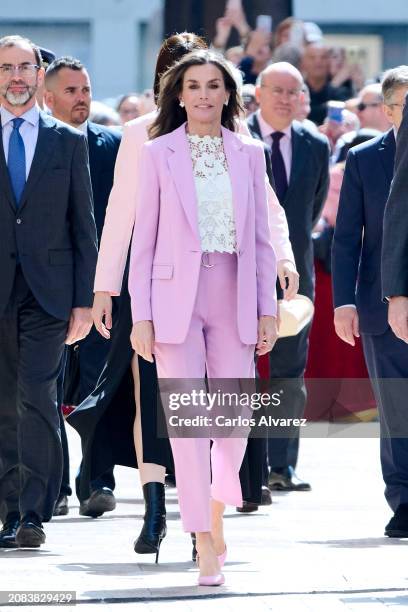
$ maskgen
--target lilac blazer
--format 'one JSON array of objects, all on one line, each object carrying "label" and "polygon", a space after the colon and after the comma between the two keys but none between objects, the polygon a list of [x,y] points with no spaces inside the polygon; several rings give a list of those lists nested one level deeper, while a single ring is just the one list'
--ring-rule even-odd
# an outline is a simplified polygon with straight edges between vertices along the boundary
[{"label": "lilac blazer", "polygon": [[[142,150],[139,180],[139,197],[131,250],[129,278],[129,292],[131,297],[133,322],[152,319],[157,343],[183,343],[189,328],[196,296],[202,256],[198,226],[197,201],[190,150],[186,134],[186,126],[184,124],[172,132],[146,143]],[[238,135],[222,127],[223,143],[231,180],[235,223],[236,227],[238,264],[237,269],[237,320],[240,339],[245,344],[255,344],[257,340],[257,320],[260,315],[276,315],[277,309],[275,285],[277,276],[276,263],[268,220],[268,210],[265,179],[265,164],[263,146],[254,139]]]}]

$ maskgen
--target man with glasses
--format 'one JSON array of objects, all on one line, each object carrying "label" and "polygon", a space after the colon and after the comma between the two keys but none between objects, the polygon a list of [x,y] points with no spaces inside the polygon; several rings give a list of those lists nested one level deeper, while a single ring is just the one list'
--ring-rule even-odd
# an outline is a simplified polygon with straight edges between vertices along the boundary
[{"label": "man with glasses", "polygon": [[360,92],[359,97],[359,102],[357,106],[357,115],[359,119],[361,128],[369,128],[379,130],[380,132],[384,132],[390,129],[391,125],[389,119],[383,111],[383,101],[381,85],[380,83],[374,83],[364,87]]},{"label": "man with glasses", "polygon": [[[381,450],[381,463],[385,489],[385,496],[394,514],[385,529],[385,535],[392,537],[408,537],[408,422],[406,409],[408,390],[408,345],[397,338],[390,327],[387,320],[388,308],[382,298],[381,275],[381,248],[383,236],[383,217],[393,175],[395,152],[395,138],[401,125],[403,109],[408,88],[408,66],[400,66],[385,73],[382,84],[382,110],[392,128],[377,137],[350,150],[347,158],[336,223],[332,254],[333,263],[332,268],[334,303],[334,322],[337,335],[351,346],[355,345],[355,338],[361,334],[365,358],[380,414]],[[390,267],[386,267],[386,275],[383,280],[387,296],[400,295],[392,285],[401,282],[401,277],[394,265],[401,265],[405,271],[408,262],[401,257],[394,236],[397,232],[392,228],[392,242],[384,245],[388,251],[396,251],[396,258]],[[401,198],[402,215],[406,219],[406,191]]]},{"label": "man with glasses", "polygon": [[83,135],[43,113],[37,105],[35,96],[44,79],[40,50],[32,42],[19,36],[8,36],[0,39],[0,94],[2,98],[0,153],[0,330],[0,517],[3,525],[0,535],[0,548],[38,547],[46,540],[41,522],[50,520],[59,491],[62,469],[62,457],[57,406],[57,382],[64,343],[70,344],[85,337],[91,328],[92,287],[97,255],[96,238],[86,141]]},{"label": "man with glasses", "polygon": [[[314,275],[312,230],[318,219],[327,194],[329,178],[329,147],[326,137],[309,131],[295,120],[303,94],[302,90],[304,83],[301,73],[289,63],[279,62],[266,68],[258,77],[256,94],[260,109],[248,118],[248,126],[253,136],[260,139],[270,147],[273,173],[278,198],[285,211],[289,228],[289,235],[295,258],[296,267],[300,275],[299,293],[314,299]],[[305,407],[306,393],[303,377],[306,365],[310,324],[296,336],[279,339],[270,355],[270,376],[284,393],[287,417],[301,418]],[[274,490],[310,490],[310,485],[296,477],[295,471],[298,455],[299,436],[297,431],[290,439],[271,437],[268,441],[269,487]]]}]

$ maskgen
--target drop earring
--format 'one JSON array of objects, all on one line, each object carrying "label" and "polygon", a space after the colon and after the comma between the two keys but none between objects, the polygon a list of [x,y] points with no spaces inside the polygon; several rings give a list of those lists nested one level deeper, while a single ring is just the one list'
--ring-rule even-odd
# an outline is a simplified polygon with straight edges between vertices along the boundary
[{"label": "drop earring", "polygon": [[228,106],[229,102],[229,99],[227,99],[226,101],[225,99],[224,106]]},{"label": "drop earring", "polygon": [[182,108],[184,108],[185,105],[183,100],[180,100],[179,102],[179,106]]}]

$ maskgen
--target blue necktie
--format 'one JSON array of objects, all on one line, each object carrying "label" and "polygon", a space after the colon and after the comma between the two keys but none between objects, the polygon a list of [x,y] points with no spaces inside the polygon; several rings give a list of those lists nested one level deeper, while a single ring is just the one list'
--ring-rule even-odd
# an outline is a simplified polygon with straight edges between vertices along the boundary
[{"label": "blue necktie", "polygon": [[277,131],[271,134],[272,140],[272,156],[271,154],[272,169],[276,187],[276,193],[281,204],[283,201],[288,187],[288,183],[285,166],[279,143],[284,134],[285,133]]},{"label": "blue necktie", "polygon": [[20,127],[25,120],[21,118],[16,118],[12,120],[13,126],[13,130],[10,136],[8,154],[8,161],[7,163],[12,186],[18,208],[21,198],[26,181],[26,159],[24,142],[19,130]]}]

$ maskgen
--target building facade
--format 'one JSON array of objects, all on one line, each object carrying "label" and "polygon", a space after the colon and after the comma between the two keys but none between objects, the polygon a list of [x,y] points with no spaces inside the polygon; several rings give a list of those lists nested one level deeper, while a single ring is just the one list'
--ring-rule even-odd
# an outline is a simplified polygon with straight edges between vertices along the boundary
[{"label": "building facade", "polygon": [[41,46],[51,49],[57,56],[72,55],[80,59],[89,69],[93,85],[94,98],[101,99],[113,97],[129,91],[141,91],[152,86],[152,79],[157,51],[162,41],[163,21],[163,0],[72,0],[67,1],[45,0],[36,3],[31,0],[0,0],[0,36],[17,33],[28,37]]}]

